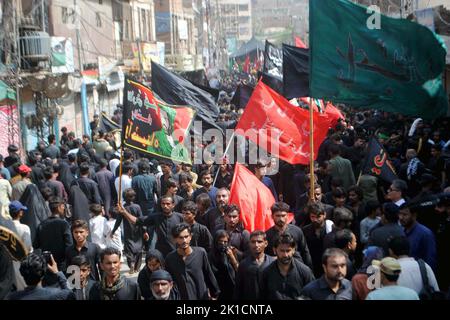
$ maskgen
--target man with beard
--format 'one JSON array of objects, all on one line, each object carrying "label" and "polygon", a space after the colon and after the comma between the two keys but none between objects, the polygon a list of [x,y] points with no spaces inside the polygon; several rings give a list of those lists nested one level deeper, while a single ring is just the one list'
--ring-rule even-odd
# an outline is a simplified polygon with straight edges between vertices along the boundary
[{"label": "man with beard", "polygon": [[210,298],[216,300],[220,293],[220,290],[216,279],[212,271],[206,251],[202,248],[198,247],[191,247],[190,243],[192,236],[189,225],[185,223],[181,223],[172,228],[172,235],[176,242],[177,248],[168,255],[166,259],[166,269],[172,275],[180,291],[181,300],[206,300]]},{"label": "man with beard", "polygon": [[261,296],[263,299],[274,300],[296,299],[300,297],[303,287],[315,279],[311,270],[308,266],[296,259],[294,259],[294,254],[296,251],[296,243],[294,238],[289,233],[283,233],[275,240],[273,249],[277,257],[277,260],[271,263],[263,272],[261,286]]},{"label": "man with beard", "polygon": [[224,215],[225,226],[225,230],[229,236],[229,244],[233,249],[234,253],[237,257],[239,261],[242,260],[244,254],[246,254],[248,249],[249,235],[249,231],[245,230],[241,220],[240,219],[240,208],[234,204],[230,204],[225,206],[224,210],[225,216]]},{"label": "man with beard", "polygon": [[210,232],[213,233],[217,230],[224,229],[225,227],[225,222],[224,217],[225,213],[224,211],[225,207],[228,203],[230,194],[229,190],[225,188],[222,188],[217,191],[216,198],[217,207],[215,206],[208,210],[202,218],[202,220]]},{"label": "man with beard", "polygon": [[307,207],[307,212],[309,215],[310,224],[302,228],[306,239],[307,245],[310,251],[313,266],[313,270],[316,277],[318,277],[323,274],[322,260],[322,256],[324,252],[325,248],[323,246],[324,239],[326,235],[332,231],[333,222],[326,219],[325,207],[322,203],[318,202],[312,204]]},{"label": "man with beard", "polygon": [[153,272],[150,278],[152,296],[150,300],[178,300],[180,299],[178,291],[174,288],[173,284],[173,280],[171,276],[167,271],[163,270],[158,270]]},{"label": "man with beard", "polygon": [[322,260],[324,275],[318,279],[310,283],[303,288],[301,295],[307,299],[316,300],[352,300],[352,289],[351,282],[345,278],[347,271],[347,255],[343,250],[335,248],[330,248],[325,251],[323,255]]},{"label": "man with beard", "polygon": [[91,300],[140,300],[140,295],[139,288],[137,283],[120,274],[121,262],[121,252],[114,248],[105,248],[100,255],[101,268],[104,272],[103,276],[100,282],[95,284],[91,290],[89,298]]},{"label": "man with beard", "polygon": [[234,297],[235,300],[257,300],[261,298],[260,293],[260,281],[262,273],[275,259],[275,258],[264,253],[265,249],[268,244],[265,232],[261,231],[255,231],[250,234],[250,240],[249,245],[250,255],[240,262],[236,275]]},{"label": "man with beard", "polygon": [[286,233],[290,234],[293,238],[296,243],[296,248],[299,252],[295,252],[295,257],[301,259],[301,261],[311,268],[313,267],[311,258],[310,254],[305,237],[302,230],[298,227],[292,224],[288,224],[288,213],[290,209],[286,203],[282,202],[277,202],[271,207],[272,217],[274,221],[274,226],[267,230],[266,233],[268,242],[268,246],[265,253],[273,256],[276,254],[274,250],[276,240],[279,235]]},{"label": "man with beard", "polygon": [[[213,208],[214,207],[216,207],[217,194],[219,189],[213,186],[213,176],[211,172],[207,170],[205,170],[200,173],[201,180],[203,187],[199,189],[197,189],[194,193],[194,198],[195,200],[197,196],[202,193],[207,193],[209,196],[211,200]],[[210,231],[214,231],[212,230],[210,229]]]},{"label": "man with beard", "polygon": [[156,249],[160,251],[163,255],[165,257],[176,248],[172,240],[171,234],[170,230],[175,226],[183,221],[183,216],[179,213],[173,211],[175,205],[172,197],[168,196],[163,196],[161,199],[161,203],[162,213],[155,215],[150,215],[146,217],[137,218],[123,208],[119,208],[119,212],[132,224],[150,227],[154,227],[157,236]]},{"label": "man with beard", "polygon": [[435,237],[432,231],[424,225],[417,222],[417,215],[418,207],[410,206],[409,208],[406,204],[401,207],[398,215],[400,223],[404,229],[405,234],[409,241],[410,245],[410,256],[415,258],[424,260],[434,270],[436,270],[437,266],[436,242]]}]

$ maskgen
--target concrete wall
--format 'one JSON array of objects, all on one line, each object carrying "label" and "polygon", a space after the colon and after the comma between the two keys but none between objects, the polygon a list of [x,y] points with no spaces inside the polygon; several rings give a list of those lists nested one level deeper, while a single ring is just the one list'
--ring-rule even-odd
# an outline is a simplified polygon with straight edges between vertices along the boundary
[{"label": "concrete wall", "polygon": [[[112,0],[103,0],[101,5],[98,0],[85,0],[83,1],[77,1],[80,15],[80,37],[82,46],[84,52],[81,57],[84,64],[89,63],[97,63],[97,57],[100,55],[111,58],[117,58],[115,50],[114,27],[112,19]],[[72,1],[65,1],[59,0],[57,1],[52,1],[50,7],[50,31],[52,36],[63,36],[72,38],[74,46],[74,56],[76,68],[78,69],[78,53],[76,31],[76,18],[68,17],[67,23],[63,23],[63,11],[68,10],[69,12],[74,9]],[[97,25],[97,17],[100,17],[101,26]]]}]

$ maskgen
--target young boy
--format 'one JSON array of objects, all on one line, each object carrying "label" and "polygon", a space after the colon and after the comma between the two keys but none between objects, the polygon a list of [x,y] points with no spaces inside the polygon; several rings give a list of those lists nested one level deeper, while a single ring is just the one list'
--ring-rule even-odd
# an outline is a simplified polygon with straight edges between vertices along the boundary
[{"label": "young boy", "polygon": [[101,204],[90,204],[90,210],[92,214],[92,218],[89,221],[89,227],[91,235],[91,239],[93,243],[97,244],[102,250],[106,248],[106,239],[104,236],[104,231],[106,223],[106,218],[102,215],[103,211]]},{"label": "young boy", "polygon": [[[89,295],[91,288],[95,285],[96,281],[94,281],[89,277],[91,273],[91,269],[90,264],[87,258],[83,255],[79,255],[74,257],[71,262],[71,265],[79,267],[80,272],[79,287],[73,287],[73,291],[76,297],[76,300],[89,300]],[[75,285],[79,283],[74,283]]]},{"label": "young boy", "polygon": [[377,201],[369,200],[366,205],[366,211],[367,217],[362,220],[360,224],[360,241],[363,246],[366,247],[368,243],[370,233],[373,228],[380,223],[381,220],[380,215],[381,211],[380,205]]},{"label": "young boy", "polygon": [[184,222],[188,224],[191,228],[192,237],[191,242],[191,246],[195,246],[202,247],[208,252],[212,249],[212,244],[213,240],[211,235],[207,227],[203,225],[196,222],[195,219],[197,211],[197,206],[194,202],[190,201],[186,201],[183,205],[182,209],[182,213]]},{"label": "young boy", "polygon": [[113,230],[116,223],[116,219],[120,216],[117,210],[117,207],[110,207],[109,212],[109,218],[105,225],[104,232],[105,243],[106,247],[111,247],[116,249],[120,251],[121,253],[123,250],[123,245],[121,237],[121,229],[119,224],[114,234],[112,231]]},{"label": "young boy", "polygon": [[9,205],[9,213],[12,218],[17,231],[19,236],[27,248],[28,252],[32,252],[31,235],[29,226],[21,223],[20,220],[28,209],[21,202],[17,201],[12,201]]},{"label": "young boy", "polygon": [[98,265],[100,261],[100,254],[101,250],[98,245],[87,241],[87,238],[89,234],[89,230],[88,223],[83,220],[74,220],[71,227],[72,235],[74,240],[74,244],[66,249],[66,266],[69,266],[72,260],[75,256],[82,255],[86,256],[89,262],[91,270],[90,277],[93,280],[97,281],[100,279],[99,274],[99,270]]},{"label": "young boy", "polygon": [[[124,253],[126,257],[128,265],[130,269],[129,273],[132,274],[139,271],[142,261],[142,255],[144,231],[143,227],[131,224],[127,219],[123,219],[121,215],[117,220],[112,233],[115,233],[117,228],[123,220],[124,234]],[[134,216],[141,219],[143,217],[141,209],[139,205],[134,203],[136,196],[136,192],[131,188],[125,189],[125,209]]]}]

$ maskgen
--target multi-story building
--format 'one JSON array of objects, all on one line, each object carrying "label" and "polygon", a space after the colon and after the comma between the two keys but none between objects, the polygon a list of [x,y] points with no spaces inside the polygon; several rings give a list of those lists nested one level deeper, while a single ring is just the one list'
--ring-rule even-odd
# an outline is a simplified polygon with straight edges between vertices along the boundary
[{"label": "multi-story building", "polygon": [[156,41],[156,32],[155,9],[153,0],[126,0],[122,1],[113,1],[113,17],[116,36],[119,41],[117,45],[122,52],[125,71],[133,73],[139,72],[142,74],[150,72],[151,59],[159,62],[160,58],[159,51],[161,46]]},{"label": "multi-story building", "polygon": [[253,22],[253,29],[256,36],[263,39],[266,38],[270,41],[278,44],[283,43],[291,43],[294,35],[299,36],[307,42],[309,26],[308,24],[309,18],[309,0],[253,0],[252,8]]},{"label": "multi-story building", "polygon": [[193,1],[177,0],[155,0],[156,37],[157,41],[165,43],[165,63],[167,67],[182,71],[191,71],[202,67],[202,54],[197,52],[198,28],[194,22],[197,8],[196,4],[193,5]]},{"label": "multi-story building", "polygon": [[218,2],[223,33],[226,38],[227,45],[229,53],[233,52],[243,44],[251,39],[253,35],[252,6],[252,0],[219,0]]}]

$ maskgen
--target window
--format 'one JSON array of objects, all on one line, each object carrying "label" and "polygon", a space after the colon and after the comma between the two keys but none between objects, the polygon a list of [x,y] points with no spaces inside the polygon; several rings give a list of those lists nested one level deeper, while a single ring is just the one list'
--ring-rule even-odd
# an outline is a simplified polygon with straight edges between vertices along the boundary
[{"label": "window", "polygon": [[62,7],[61,9],[62,9],[61,13],[62,21],[63,24],[67,24],[69,23],[74,24],[75,22],[75,13],[73,8]]},{"label": "window", "polygon": [[124,39],[128,39],[130,38],[129,35],[129,22],[130,21],[126,20],[124,22]]},{"label": "window", "polygon": [[246,4],[242,5],[239,5],[239,11],[247,11],[249,10],[249,6]]},{"label": "window", "polygon": [[147,17],[147,13],[145,9],[141,9],[141,21],[142,31],[141,40],[146,41],[148,41],[148,32]]},{"label": "window", "polygon": [[101,19],[100,12],[96,12],[95,14],[96,20],[96,26],[100,28],[102,27],[102,21]]},{"label": "window", "polygon": [[246,16],[243,16],[239,17],[239,23],[242,24],[249,23],[250,21],[250,17]]},{"label": "window", "polygon": [[60,8],[62,9],[62,22],[63,24],[67,24],[68,22],[68,11],[66,7],[64,7]]}]

